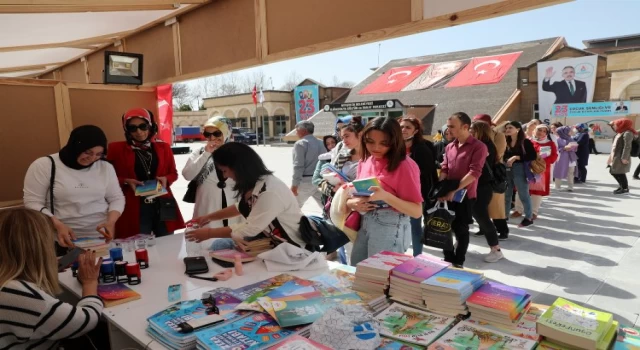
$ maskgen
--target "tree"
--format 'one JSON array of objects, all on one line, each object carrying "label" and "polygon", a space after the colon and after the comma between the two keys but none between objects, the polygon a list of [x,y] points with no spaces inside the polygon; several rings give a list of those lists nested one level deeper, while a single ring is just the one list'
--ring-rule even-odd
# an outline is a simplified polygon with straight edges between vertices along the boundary
[{"label": "tree", "polygon": [[355,83],[351,81],[340,81],[337,76],[334,75],[332,81],[332,86],[334,87],[351,88],[356,85],[355,84]]},{"label": "tree", "polygon": [[291,71],[287,77],[285,78],[285,82],[283,86],[282,84],[281,90],[290,91],[294,89],[302,80],[301,76],[295,71]]},{"label": "tree", "polygon": [[247,93],[251,92],[255,85],[258,90],[264,89],[268,79],[262,70],[257,70],[250,74],[247,74],[243,77],[240,92],[243,93]]},{"label": "tree", "polygon": [[180,111],[191,111],[193,110],[191,105],[187,104],[181,104],[178,108],[177,110]]},{"label": "tree", "polygon": [[215,97],[220,96],[220,86],[222,85],[221,76],[213,76],[204,78],[198,80],[198,89],[200,93],[204,98]]},{"label": "tree", "polygon": [[177,110],[181,108],[184,105],[190,104],[193,99],[193,93],[188,85],[183,83],[181,83],[172,85],[172,92],[174,103],[174,109]]},{"label": "tree", "polygon": [[241,80],[237,73],[229,73],[221,77],[220,96],[225,96],[237,94],[241,92],[240,84]]}]

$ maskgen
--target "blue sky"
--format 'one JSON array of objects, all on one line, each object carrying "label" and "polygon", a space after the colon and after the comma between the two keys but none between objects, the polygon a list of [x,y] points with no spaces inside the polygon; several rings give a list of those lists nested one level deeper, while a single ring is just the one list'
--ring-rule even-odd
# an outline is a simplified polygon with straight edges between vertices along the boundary
[{"label": "blue sky", "polygon": [[[380,65],[394,59],[412,57],[471,49],[560,36],[564,36],[570,45],[579,48],[584,48],[582,40],[634,34],[640,33],[640,25],[638,19],[640,12],[640,0],[578,0],[572,2],[468,24],[359,46],[272,64],[236,72],[241,75],[257,70],[262,70],[266,76],[272,78],[273,86],[277,89],[283,84],[292,71],[304,78],[308,77],[330,85],[336,75],[340,81],[351,81],[358,83],[372,73],[369,68],[377,66],[378,52],[378,44],[381,43],[380,58]],[[264,89],[272,88],[266,85]]]}]

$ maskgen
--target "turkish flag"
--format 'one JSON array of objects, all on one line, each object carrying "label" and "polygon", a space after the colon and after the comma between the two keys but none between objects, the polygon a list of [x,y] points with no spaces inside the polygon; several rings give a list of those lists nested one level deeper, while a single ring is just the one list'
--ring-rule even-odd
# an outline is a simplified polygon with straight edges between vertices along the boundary
[{"label": "turkish flag", "polygon": [[423,73],[431,64],[423,64],[423,65],[403,67],[398,67],[390,69],[381,76],[361,90],[358,94],[376,94],[390,92],[399,92],[406,86]]},{"label": "turkish flag", "polygon": [[156,91],[158,106],[158,116],[157,120],[158,126],[158,133],[157,137],[166,143],[172,145],[173,127],[173,120],[172,122],[173,113],[172,84],[157,86]]},{"label": "turkish flag", "polygon": [[258,101],[257,96],[257,85],[254,85],[253,89],[252,90],[252,98],[254,105],[257,105]]},{"label": "turkish flag", "polygon": [[500,82],[508,72],[522,52],[515,52],[506,54],[493,56],[479,57],[473,58],[467,66],[454,77],[446,86],[447,88],[479,85],[490,84],[494,84]]}]

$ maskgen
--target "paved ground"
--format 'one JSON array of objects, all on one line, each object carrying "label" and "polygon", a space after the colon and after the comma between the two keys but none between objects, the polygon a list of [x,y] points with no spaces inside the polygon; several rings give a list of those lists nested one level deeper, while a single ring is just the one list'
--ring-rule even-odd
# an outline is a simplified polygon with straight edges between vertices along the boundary
[{"label": "paved ground", "polygon": [[[489,252],[484,237],[472,237],[465,267],[483,270],[488,277],[501,282],[529,290],[537,303],[551,304],[556,297],[561,296],[582,304],[614,313],[620,323],[640,325],[640,207],[640,181],[631,181],[631,194],[620,196],[611,195],[617,185],[606,169],[606,154],[590,158],[588,184],[576,186],[575,193],[553,192],[543,204],[539,217],[534,226],[522,230],[512,225],[510,239],[500,243],[506,258],[495,264],[484,263],[482,257]],[[256,149],[269,168],[287,183],[291,182],[291,147],[269,147],[261,146]],[[172,186],[177,198],[181,199],[188,183],[182,178]],[[179,201],[183,215],[187,218],[192,216],[193,205]],[[188,155],[177,155],[176,160],[179,172],[186,161]],[[425,249],[429,253],[440,256],[441,251]],[[477,227],[472,227],[472,232],[477,231]],[[634,159],[634,168],[638,162]]]}]

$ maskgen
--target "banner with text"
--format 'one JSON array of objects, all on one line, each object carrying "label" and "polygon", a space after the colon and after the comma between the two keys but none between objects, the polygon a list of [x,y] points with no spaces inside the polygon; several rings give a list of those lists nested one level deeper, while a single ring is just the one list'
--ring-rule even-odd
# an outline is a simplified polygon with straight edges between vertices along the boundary
[{"label": "banner with text", "polygon": [[578,117],[623,117],[631,113],[629,111],[630,109],[631,101],[619,101],[615,102],[606,102],[586,103],[564,104],[554,104],[552,109],[553,113],[553,117],[557,118],[562,117],[569,117],[573,118]]},{"label": "banner with text", "polygon": [[306,85],[296,87],[294,91],[294,95],[296,112],[296,121],[299,122],[303,120],[307,120],[319,111],[320,100],[319,99],[319,85]]},{"label": "banner with text", "polygon": [[597,55],[562,59],[557,60],[540,62],[537,64],[538,76],[538,92],[539,98],[538,102],[540,119],[543,119],[554,116],[553,104],[576,104],[591,103],[593,100],[596,78],[597,68]]}]

